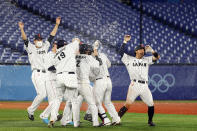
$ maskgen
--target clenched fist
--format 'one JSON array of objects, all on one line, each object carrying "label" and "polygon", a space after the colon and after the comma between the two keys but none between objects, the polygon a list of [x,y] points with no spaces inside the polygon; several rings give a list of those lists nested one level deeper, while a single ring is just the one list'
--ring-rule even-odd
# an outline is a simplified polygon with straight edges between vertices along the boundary
[{"label": "clenched fist", "polygon": [[154,51],[150,45],[146,45],[145,47],[145,51],[146,53],[150,52],[150,53],[154,52]]},{"label": "clenched fist", "polygon": [[18,24],[20,29],[23,29],[24,27],[24,23],[20,22]]},{"label": "clenched fist", "polygon": [[129,35],[125,35],[124,38],[124,44],[126,41],[126,44],[129,40],[130,42],[131,36]]},{"label": "clenched fist", "polygon": [[99,40],[96,40],[93,45],[94,49],[98,50],[97,49],[99,48],[100,42]]}]

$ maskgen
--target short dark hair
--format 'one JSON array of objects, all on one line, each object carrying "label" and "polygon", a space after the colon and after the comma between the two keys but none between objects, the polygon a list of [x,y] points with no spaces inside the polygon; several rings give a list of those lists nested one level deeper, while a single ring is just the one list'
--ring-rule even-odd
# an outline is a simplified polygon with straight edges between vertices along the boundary
[{"label": "short dark hair", "polygon": [[68,44],[67,43],[66,41],[61,39],[58,39],[54,41],[55,42],[53,43],[57,45],[57,49],[58,49]]}]

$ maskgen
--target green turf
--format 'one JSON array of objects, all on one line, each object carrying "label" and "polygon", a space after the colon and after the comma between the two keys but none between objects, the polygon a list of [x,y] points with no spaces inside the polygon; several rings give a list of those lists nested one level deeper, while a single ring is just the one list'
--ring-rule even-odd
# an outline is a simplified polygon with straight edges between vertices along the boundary
[{"label": "green turf", "polygon": [[[67,128],[60,127],[60,123],[58,122],[55,124],[56,128],[49,128],[43,123],[42,122],[40,118],[38,117],[41,112],[42,111],[36,111],[35,117],[35,121],[31,121],[27,118],[25,110],[9,110],[5,109],[7,110],[0,110],[0,131],[53,131],[76,131],[74,130],[81,131],[126,131],[124,130],[133,131],[197,131],[197,116],[195,115],[175,115],[157,114],[155,115],[154,120],[157,125],[156,127],[151,127],[147,126],[147,114],[139,113],[127,113],[122,119],[122,125],[118,126],[114,126],[95,128],[92,127],[90,122],[87,122],[82,120],[82,123],[80,128],[73,128],[72,126],[68,126]],[[83,116],[84,114],[82,111],[81,115]]]}]

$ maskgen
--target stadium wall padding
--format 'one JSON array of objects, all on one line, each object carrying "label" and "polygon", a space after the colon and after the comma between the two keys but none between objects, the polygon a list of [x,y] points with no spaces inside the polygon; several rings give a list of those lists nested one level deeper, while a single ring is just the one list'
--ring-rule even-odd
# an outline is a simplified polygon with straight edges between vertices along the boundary
[{"label": "stadium wall padding", "polygon": [[[179,65],[171,65],[173,66],[165,65],[151,65],[149,73],[149,87],[153,94],[153,98],[156,100],[197,100],[197,66]],[[12,101],[20,101],[33,100],[36,95],[36,92],[34,88],[33,84],[31,80],[31,70],[30,66],[24,65],[20,66],[6,65],[0,65],[0,100]],[[112,100],[125,100],[126,98],[128,87],[130,83],[130,79],[125,66],[112,66],[110,69],[110,74],[112,81],[113,85]]]}]

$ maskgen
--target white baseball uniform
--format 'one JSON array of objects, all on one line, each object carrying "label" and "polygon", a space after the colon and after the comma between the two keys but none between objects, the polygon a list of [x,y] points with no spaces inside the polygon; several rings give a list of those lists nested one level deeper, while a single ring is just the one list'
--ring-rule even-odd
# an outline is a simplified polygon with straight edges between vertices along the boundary
[{"label": "white baseball uniform", "polygon": [[[79,102],[79,106],[82,103],[83,99],[84,98],[86,102],[87,102],[92,114],[92,116],[93,126],[97,126],[99,125],[98,118],[98,109],[97,109],[95,100],[91,85],[90,84],[90,76],[94,75],[96,76],[99,72],[99,62],[90,55],[82,54],[77,57],[78,64],[77,62],[77,71],[79,86],[79,92],[81,96],[78,97]],[[80,106],[79,107],[80,109]]]},{"label": "white baseball uniform", "polygon": [[54,65],[54,59],[55,53],[54,53],[51,51],[46,54],[44,59],[45,63],[45,68],[47,76],[46,77],[46,90],[49,103],[49,104],[45,110],[40,114],[40,118],[44,119],[48,118],[51,113],[51,117],[50,121],[56,121],[60,104],[61,104],[63,96],[62,96],[60,91],[56,89],[60,89],[56,87],[59,85],[57,85],[56,76],[56,72],[48,71],[48,68]]},{"label": "white baseball uniform", "polygon": [[131,82],[129,87],[127,96],[127,100],[129,100],[129,103],[133,103],[138,95],[139,96],[140,96],[144,103],[145,103],[149,106],[154,106],[153,99],[150,89],[148,87],[148,76],[149,66],[154,63],[153,62],[152,60],[153,58],[152,56],[148,57],[144,57],[141,59],[137,59],[136,57],[130,56],[124,53],[122,60],[126,67],[128,71],[130,78]]},{"label": "white baseball uniform", "polygon": [[49,41],[45,41],[42,47],[40,48],[36,48],[36,46],[28,41],[27,45],[25,45],[25,48],[28,54],[29,60],[31,65],[32,73],[32,81],[36,90],[37,95],[33,101],[31,106],[27,108],[28,113],[32,115],[34,114],[34,112],[40,104],[44,99],[46,96],[46,87],[45,83],[46,79],[46,73],[44,65],[44,57],[45,55],[48,51],[50,45]]},{"label": "white baseball uniform", "polygon": [[[102,115],[102,114],[106,115],[105,112],[105,111],[102,105],[102,103],[103,101],[105,105],[108,111],[108,112],[112,118],[112,123],[116,122],[118,123],[120,122],[120,118],[117,113],[115,108],[111,101],[112,85],[112,84],[109,73],[108,68],[112,67],[111,66],[111,63],[107,57],[104,53],[99,53],[98,56],[102,61],[102,65],[100,65],[100,72],[96,77],[95,82],[94,80],[94,85],[93,89],[97,104],[98,109],[100,114]],[[104,118],[104,123],[105,123],[105,119]],[[106,121],[107,122],[109,122],[109,120]]]},{"label": "white baseball uniform", "polygon": [[[76,127],[80,126],[79,125],[79,115],[80,111],[78,111],[77,106],[77,100],[78,92],[77,87],[78,89],[78,84],[76,70],[76,61],[75,59],[77,51],[78,53],[79,47],[79,42],[77,41],[75,41],[71,43],[58,49],[54,58],[55,58],[55,63],[57,78],[58,86],[61,86],[57,88],[61,88],[64,93],[64,99],[69,100],[71,101],[72,105],[72,109],[74,125]],[[64,123],[65,115],[65,108],[64,109],[63,117],[60,124],[65,125]]]}]

